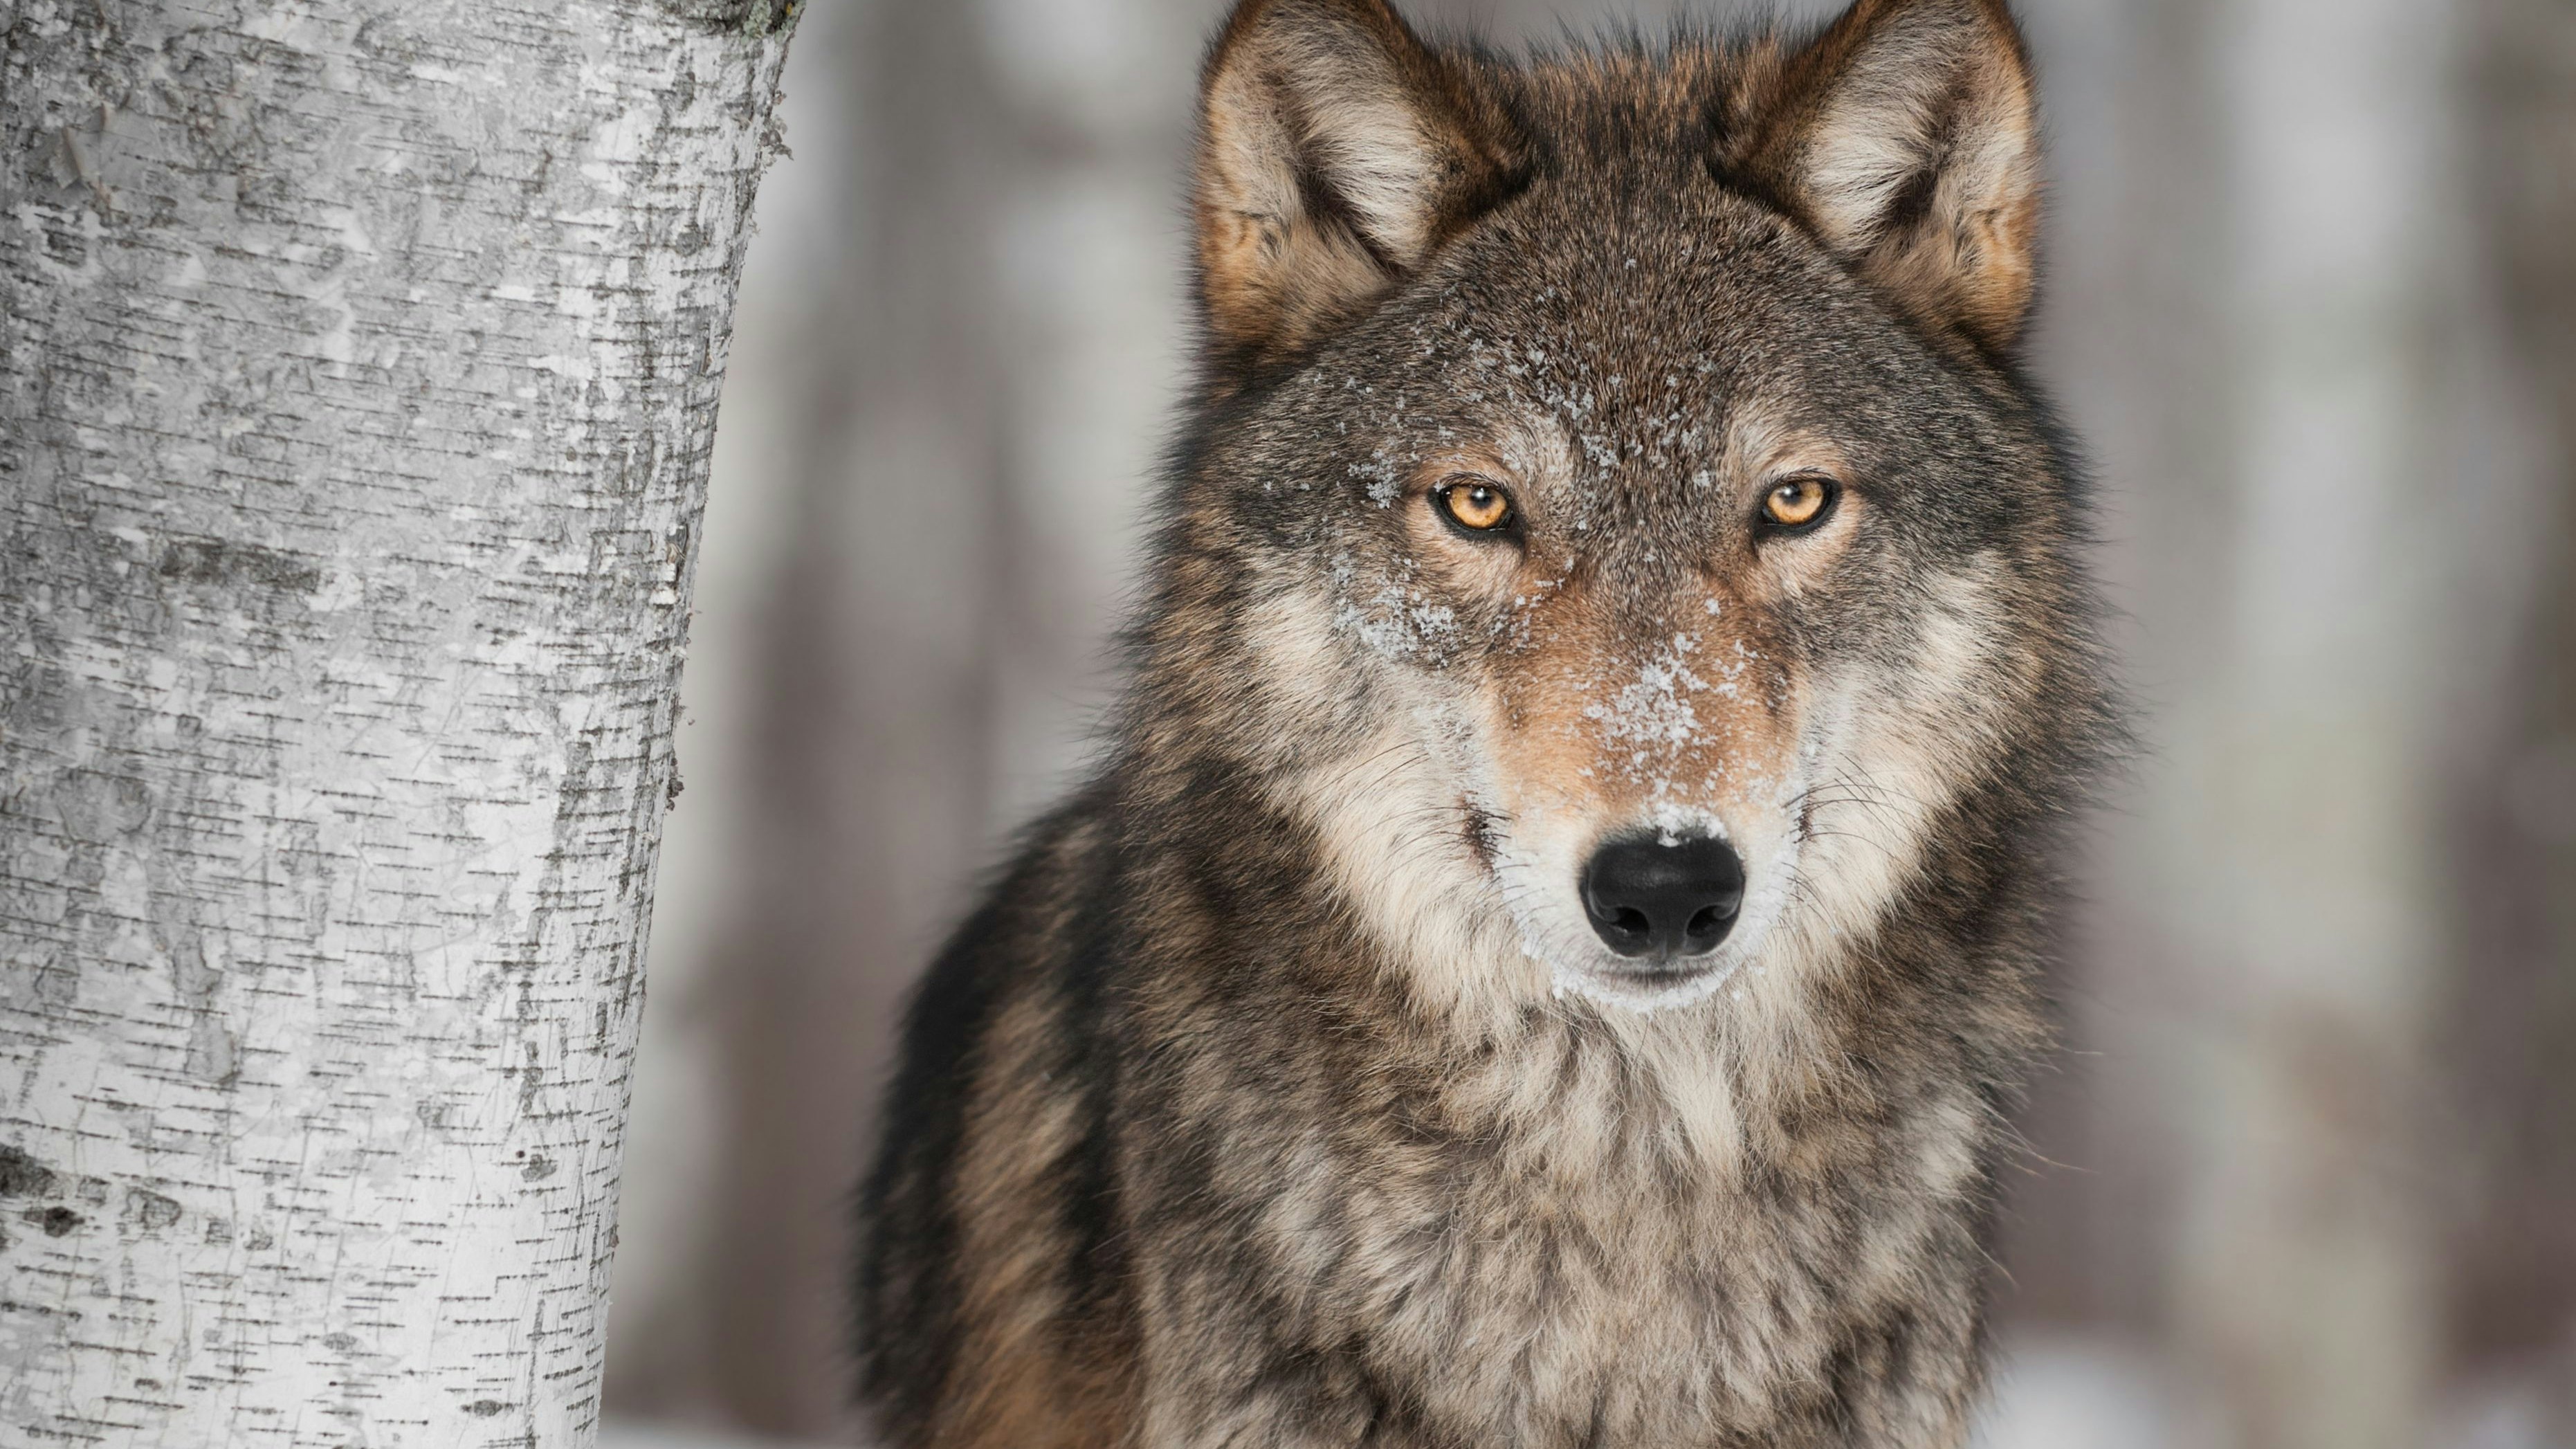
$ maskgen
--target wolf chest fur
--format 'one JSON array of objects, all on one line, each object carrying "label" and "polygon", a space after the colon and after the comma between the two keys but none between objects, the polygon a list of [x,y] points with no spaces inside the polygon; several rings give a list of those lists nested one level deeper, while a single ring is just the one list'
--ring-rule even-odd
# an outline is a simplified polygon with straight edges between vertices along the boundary
[{"label": "wolf chest fur", "polygon": [[908,1446],[1945,1446],[1960,1443],[1979,1385],[1986,1238],[2011,1099],[2045,1036],[2038,981],[2061,833],[2108,738],[2078,485],[2016,353],[2033,290],[2037,130],[2027,57],[2002,0],[1864,0],[1815,36],[1697,36],[1520,59],[1425,44],[1382,0],[1246,0],[1209,53],[1193,188],[1203,358],[1167,481],[1112,748],[1093,782],[1039,826],[920,987],[863,1200],[857,1292],[864,1389],[890,1442]]}]

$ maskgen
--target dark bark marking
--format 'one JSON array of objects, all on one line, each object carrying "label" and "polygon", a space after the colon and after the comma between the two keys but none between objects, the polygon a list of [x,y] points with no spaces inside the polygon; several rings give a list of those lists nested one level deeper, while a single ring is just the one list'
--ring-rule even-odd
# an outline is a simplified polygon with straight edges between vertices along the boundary
[{"label": "dark bark marking", "polygon": [[216,539],[193,539],[174,542],[165,549],[157,567],[160,576],[195,583],[218,585],[250,583],[287,593],[301,594],[315,592],[323,582],[320,567],[294,554],[254,544]]},{"label": "dark bark marking", "polygon": [[57,1178],[53,1171],[39,1163],[22,1150],[14,1147],[0,1147],[0,1197],[28,1196],[37,1197],[53,1196],[56,1190]]}]

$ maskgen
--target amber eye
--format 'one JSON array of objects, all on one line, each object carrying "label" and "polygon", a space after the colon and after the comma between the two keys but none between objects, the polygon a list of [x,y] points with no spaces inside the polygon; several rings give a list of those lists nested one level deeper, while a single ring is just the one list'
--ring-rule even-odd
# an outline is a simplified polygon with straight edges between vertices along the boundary
[{"label": "amber eye", "polygon": [[1436,491],[1437,502],[1448,518],[1459,527],[1474,532],[1492,532],[1503,528],[1513,520],[1513,507],[1509,495],[1489,481],[1462,477],[1445,484]]},{"label": "amber eye", "polygon": [[1821,522],[1832,510],[1838,490],[1834,480],[1820,475],[1803,474],[1776,482],[1765,497],[1763,508],[1765,519],[1775,527],[1790,530],[1805,530]]}]

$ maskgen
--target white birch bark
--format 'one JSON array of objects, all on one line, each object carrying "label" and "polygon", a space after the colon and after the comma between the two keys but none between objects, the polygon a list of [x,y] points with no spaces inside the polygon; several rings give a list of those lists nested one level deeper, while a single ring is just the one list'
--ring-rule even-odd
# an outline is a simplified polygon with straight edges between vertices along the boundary
[{"label": "white birch bark", "polygon": [[677,782],[669,746],[708,453],[750,198],[770,140],[787,0],[0,0],[0,1239],[0,1445],[586,1445],[595,1424],[603,1303],[658,824]]}]

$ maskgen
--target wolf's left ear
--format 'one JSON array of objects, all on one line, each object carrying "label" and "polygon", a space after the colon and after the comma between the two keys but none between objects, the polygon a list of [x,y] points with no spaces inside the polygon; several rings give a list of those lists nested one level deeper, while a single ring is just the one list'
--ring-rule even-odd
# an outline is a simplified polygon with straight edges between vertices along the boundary
[{"label": "wolf's left ear", "polygon": [[1825,243],[1925,322],[1954,328],[1990,348],[2009,348],[2027,319],[2033,288],[2040,166],[2034,86],[2025,46],[2003,0],[1860,0],[1807,49],[1789,57],[1739,97],[1737,140],[1722,161],[1729,172],[1761,187],[1802,218]]},{"label": "wolf's left ear", "polygon": [[1200,294],[1214,343],[1237,361],[1256,362],[1307,345],[1366,307],[1497,197],[1514,171],[1516,151],[1507,122],[1447,61],[1424,46],[1384,0],[1241,0],[1210,53],[1203,79],[1194,201]]}]

